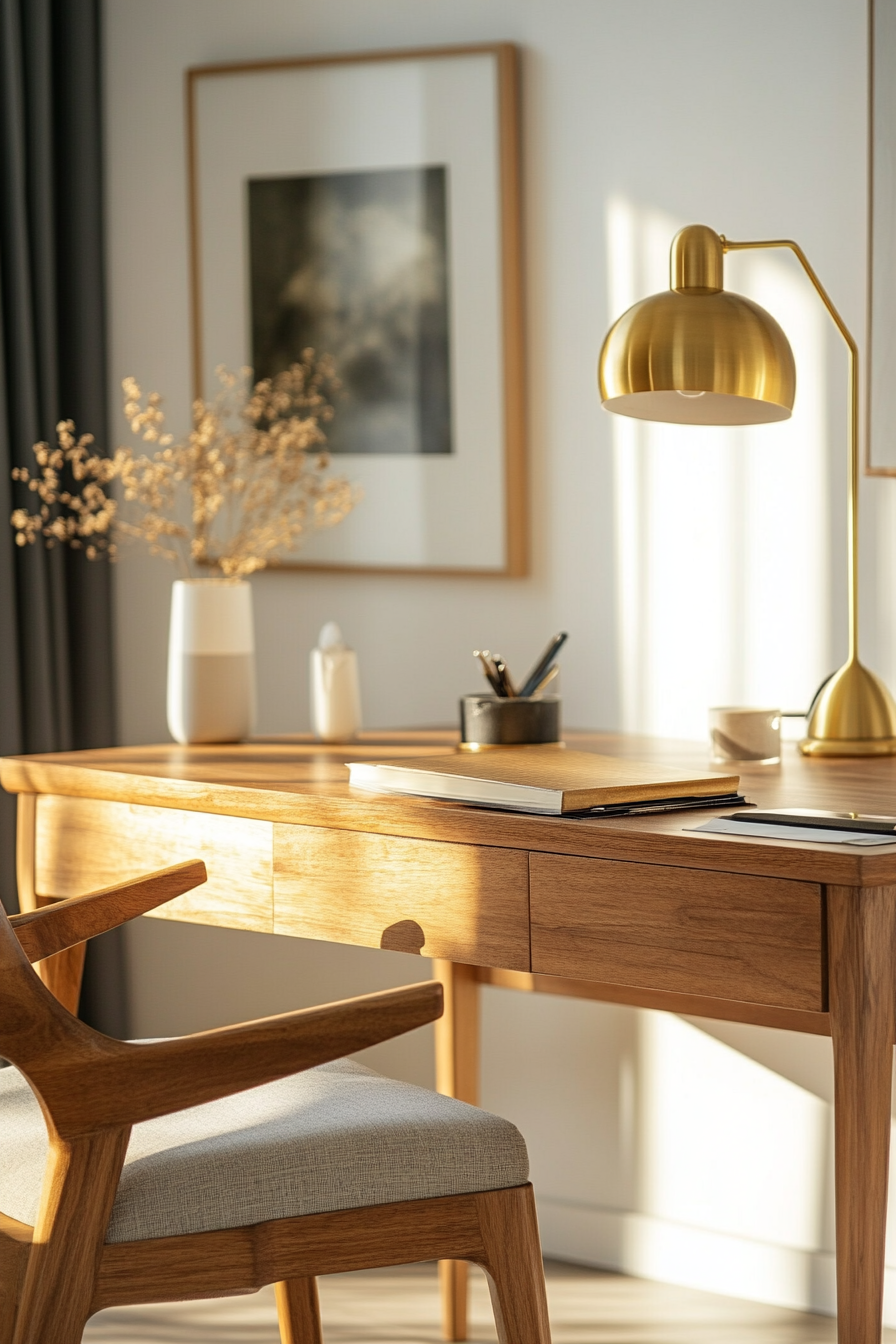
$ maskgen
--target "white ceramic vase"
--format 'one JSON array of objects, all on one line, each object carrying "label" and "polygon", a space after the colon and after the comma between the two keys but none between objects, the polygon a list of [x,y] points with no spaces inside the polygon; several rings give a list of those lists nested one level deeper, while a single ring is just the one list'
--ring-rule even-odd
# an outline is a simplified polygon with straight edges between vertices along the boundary
[{"label": "white ceramic vase", "polygon": [[232,742],[241,741],[253,731],[255,715],[255,667],[251,585],[243,580],[206,579],[173,582],[168,660],[167,715],[169,731],[178,744]]}]

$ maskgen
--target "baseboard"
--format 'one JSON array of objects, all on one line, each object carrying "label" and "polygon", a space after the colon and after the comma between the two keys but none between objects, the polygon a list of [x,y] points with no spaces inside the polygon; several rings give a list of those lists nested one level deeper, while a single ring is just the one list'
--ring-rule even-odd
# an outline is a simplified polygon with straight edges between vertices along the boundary
[{"label": "baseboard", "polygon": [[[836,1313],[835,1267],[832,1253],[800,1250],[673,1223],[643,1215],[578,1205],[548,1198],[538,1198],[538,1213],[544,1252],[556,1258],[778,1306],[830,1315]],[[885,1274],[884,1325],[896,1325],[896,1266],[888,1266]]]}]

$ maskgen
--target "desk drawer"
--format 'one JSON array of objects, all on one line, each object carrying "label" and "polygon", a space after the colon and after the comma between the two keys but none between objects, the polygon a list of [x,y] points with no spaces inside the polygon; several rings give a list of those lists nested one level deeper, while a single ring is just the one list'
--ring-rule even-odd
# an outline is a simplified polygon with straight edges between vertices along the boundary
[{"label": "desk drawer", "polygon": [[533,972],[808,1010],[825,1009],[822,894],[819,885],[795,881],[554,855],[530,854]]},{"label": "desk drawer", "polygon": [[529,970],[528,907],[528,855],[523,851],[277,824],[274,841],[274,932],[408,952],[473,964],[519,970]]},{"label": "desk drawer", "polygon": [[44,795],[37,798],[35,849],[35,884],[38,894],[65,897],[85,894],[190,859],[204,859],[208,870],[208,882],[148,913],[150,917],[266,932],[272,932],[272,822],[84,798]]}]

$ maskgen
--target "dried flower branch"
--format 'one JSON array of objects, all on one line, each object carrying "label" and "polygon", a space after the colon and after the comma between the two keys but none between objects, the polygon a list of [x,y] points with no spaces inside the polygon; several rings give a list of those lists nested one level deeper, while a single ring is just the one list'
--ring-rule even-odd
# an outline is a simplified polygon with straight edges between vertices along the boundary
[{"label": "dried flower branch", "polygon": [[120,446],[109,459],[94,452],[92,435],[77,437],[71,420],[57,425],[58,446],[35,444],[36,473],[17,467],[11,474],[37,496],[38,510],[15,509],[10,519],[21,547],[42,538],[48,547],[61,543],[84,549],[88,558],[115,557],[120,536],[136,537],[147,543],[151,554],[179,562],[188,573],[193,563],[234,578],[247,575],[297,549],[307,531],[339,523],[361,497],[344,477],[326,475],[329,463],[323,426],[333,418],[332,396],[339,388],[331,360],[306,349],[301,362],[270,379],[250,384],[251,369],[235,374],[219,368],[220,391],[212,402],[194,402],[192,432],[178,443],[165,431],[161,396],[153,392],[145,398],[133,377],[123,380],[124,412],[133,433],[156,448],[150,455]]}]

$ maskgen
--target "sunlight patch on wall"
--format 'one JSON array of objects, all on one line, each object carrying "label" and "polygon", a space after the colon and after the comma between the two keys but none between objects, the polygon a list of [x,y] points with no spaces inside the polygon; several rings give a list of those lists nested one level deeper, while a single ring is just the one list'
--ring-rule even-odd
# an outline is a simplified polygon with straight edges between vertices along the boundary
[{"label": "sunlight patch on wall", "polygon": [[860,653],[891,687],[896,683],[896,582],[896,499],[891,484],[887,482],[875,492],[872,502],[875,513],[875,546],[871,567],[875,581],[874,602],[867,605],[872,619],[863,618],[864,637]]},{"label": "sunlight patch on wall", "polygon": [[[808,282],[786,261],[761,253],[726,257],[726,282],[768,308],[788,333],[797,363],[797,398],[792,420],[780,424],[742,428],[674,426],[612,417],[615,481],[619,671],[623,729],[704,739],[707,707],[714,704],[765,704],[789,709],[805,707],[828,666],[828,523],[824,370],[826,316]],[[609,323],[640,298],[669,286],[669,244],[683,221],[615,197],[608,208]]]},{"label": "sunlight patch on wall", "polygon": [[641,1013],[639,1211],[665,1220],[798,1249],[811,1250],[820,1245],[822,1182],[828,1107],[821,1099],[669,1013]]}]

